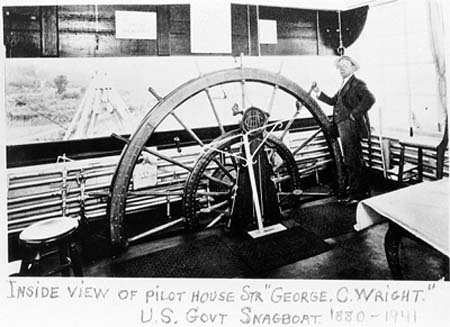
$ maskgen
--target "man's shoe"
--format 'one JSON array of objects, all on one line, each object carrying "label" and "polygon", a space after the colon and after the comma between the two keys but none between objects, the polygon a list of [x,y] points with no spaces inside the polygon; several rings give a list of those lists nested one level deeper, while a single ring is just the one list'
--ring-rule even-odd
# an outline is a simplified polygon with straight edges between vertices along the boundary
[{"label": "man's shoe", "polygon": [[351,197],[350,197],[345,204],[345,205],[349,206],[356,205],[362,200],[357,198]]},{"label": "man's shoe", "polygon": [[350,197],[348,196],[341,196],[337,197],[337,202],[340,204],[346,204],[350,199]]}]

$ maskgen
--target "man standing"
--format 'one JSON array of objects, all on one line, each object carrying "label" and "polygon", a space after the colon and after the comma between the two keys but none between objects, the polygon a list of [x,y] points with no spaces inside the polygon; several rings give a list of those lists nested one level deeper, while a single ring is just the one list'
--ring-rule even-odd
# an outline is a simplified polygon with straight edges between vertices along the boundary
[{"label": "man standing", "polygon": [[341,141],[344,164],[348,184],[349,196],[341,193],[337,201],[349,204],[355,204],[367,196],[369,189],[367,177],[364,171],[364,164],[361,143],[361,138],[369,136],[370,129],[367,111],[371,108],[375,101],[373,94],[369,91],[365,83],[361,80],[355,77],[354,73],[359,69],[359,65],[349,56],[340,56],[336,62],[336,66],[343,79],[341,87],[333,97],[330,97],[320,90],[317,84],[313,90],[318,95],[318,99],[328,104],[333,106],[333,122],[336,127]]}]

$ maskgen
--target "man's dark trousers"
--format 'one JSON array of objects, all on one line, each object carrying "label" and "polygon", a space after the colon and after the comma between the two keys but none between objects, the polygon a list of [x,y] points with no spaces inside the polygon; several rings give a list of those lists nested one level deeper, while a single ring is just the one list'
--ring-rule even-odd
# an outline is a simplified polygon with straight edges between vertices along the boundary
[{"label": "man's dark trousers", "polygon": [[341,142],[345,169],[348,180],[348,184],[350,188],[349,193],[353,198],[360,199],[364,198],[368,190],[368,181],[365,172],[365,167],[363,159],[359,131],[356,121],[350,119],[346,119],[337,123],[337,127]]}]

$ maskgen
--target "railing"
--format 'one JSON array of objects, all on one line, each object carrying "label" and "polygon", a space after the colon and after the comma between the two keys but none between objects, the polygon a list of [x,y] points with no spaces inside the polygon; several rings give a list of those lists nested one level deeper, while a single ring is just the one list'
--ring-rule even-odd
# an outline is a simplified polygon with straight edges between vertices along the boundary
[{"label": "railing", "polygon": [[[106,197],[98,194],[107,194],[109,187],[119,156],[109,156],[100,158],[86,159],[73,161],[65,160],[57,163],[11,168],[7,169],[8,181],[8,198],[7,203],[8,213],[8,230],[10,234],[19,232],[32,223],[42,220],[62,216],[78,216],[80,212],[80,205],[82,196],[86,216],[90,219],[104,219],[106,212]],[[310,176],[327,168],[332,160],[323,134],[319,132],[295,157],[297,165],[302,177]],[[183,185],[188,173],[183,169],[162,160],[157,160],[157,184],[150,190],[163,192],[169,189],[182,191]],[[127,200],[127,213],[136,213],[166,203],[165,197],[152,195],[136,196],[130,195]],[[170,153],[176,160],[192,166],[201,151],[199,146],[184,146],[179,154],[176,148],[161,150],[162,153]],[[313,126],[297,130],[289,134],[289,147],[293,151],[312,136],[318,128]],[[181,200],[181,194],[170,198],[171,203]]]},{"label": "railing", "polygon": [[[92,195],[107,194],[109,187],[119,156],[104,157],[12,168],[7,169],[8,181],[8,198],[7,202],[8,230],[9,234],[19,232],[32,223],[49,218],[64,216],[79,216],[82,193],[86,195],[83,199],[84,209],[87,217],[92,220],[103,219],[106,213],[106,198]],[[317,137],[313,138],[295,157],[299,171],[302,177],[310,176],[326,169],[332,160],[324,137],[320,132]],[[180,200],[184,182],[187,176],[186,171],[163,160],[157,160],[157,184],[151,188],[152,192],[172,190],[181,191],[178,195],[171,197],[170,201],[174,203]],[[165,204],[166,198],[152,194],[141,196],[129,196],[127,202],[127,213],[135,213],[147,210],[155,206]],[[377,171],[383,171],[379,138],[372,134],[370,147],[367,139],[363,141],[363,147],[364,159],[370,168]],[[184,146],[180,154],[175,147],[160,151],[164,153],[170,153],[176,160],[192,166],[198,155],[200,150],[199,146]],[[318,127],[310,126],[297,129],[289,134],[289,147],[293,151],[313,135]],[[423,150],[423,176],[425,180],[434,180],[436,168],[436,154],[432,151]],[[390,140],[390,152],[391,162],[394,166],[398,161],[400,146],[397,140]],[[405,153],[406,162],[417,164],[417,153],[413,148]],[[445,155],[444,176],[449,176],[448,155],[448,150]]]},{"label": "railing", "polygon": [[[377,135],[372,135],[370,147],[367,139],[363,141],[363,152],[365,161],[370,168],[379,171],[383,171],[383,165],[381,155],[382,151],[381,150],[379,138]],[[423,150],[423,174],[424,180],[434,180],[436,175],[436,168],[437,164],[436,151],[428,150]],[[398,140],[394,139],[389,139],[389,149],[390,165],[393,166],[398,165],[400,153],[400,145]],[[410,164],[417,165],[417,149],[408,148],[405,153],[405,162]],[[444,158],[444,171],[443,176],[448,177],[449,175],[449,156],[447,148]]]}]

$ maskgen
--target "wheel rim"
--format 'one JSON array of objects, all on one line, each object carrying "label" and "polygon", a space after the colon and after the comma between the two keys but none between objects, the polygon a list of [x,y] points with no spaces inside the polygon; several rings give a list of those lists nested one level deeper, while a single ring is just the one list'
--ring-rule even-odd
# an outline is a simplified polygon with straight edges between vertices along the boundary
[{"label": "wheel rim", "polygon": [[307,92],[294,82],[279,74],[255,68],[235,68],[210,73],[187,82],[177,88],[162,99],[147,113],[123,150],[111,183],[108,211],[111,244],[115,246],[126,246],[128,242],[125,232],[124,224],[128,190],[133,171],[137,161],[145,146],[157,127],[172,113],[181,105],[201,92],[222,84],[237,83],[259,83],[272,86],[274,91],[278,89],[300,101],[313,117],[318,124],[327,142],[334,165],[337,180],[341,179],[342,174],[341,153],[336,139],[332,137],[331,125],[327,117],[320,108],[317,103]]},{"label": "wheel rim", "polygon": [[[223,166],[215,169],[213,175],[220,180],[231,183],[229,187],[218,184],[202,178],[209,166],[215,168],[215,164],[214,160],[226,153],[237,152],[230,150],[232,146],[238,147],[242,143],[240,130],[234,130],[223,135],[211,143],[207,151],[200,155],[195,164],[192,172],[185,183],[183,201],[183,216],[191,229],[197,229],[201,224],[199,221],[201,214],[208,214],[213,213],[212,217],[202,225],[210,228],[225,217],[226,221],[230,219],[235,194],[236,180],[231,180],[237,178],[237,168],[242,169],[242,162],[235,166],[231,161],[232,154],[222,159]],[[269,136],[264,146],[264,150],[271,150],[271,158],[277,157],[279,167],[283,167],[283,176],[289,176],[279,183],[275,180],[272,181],[278,186],[278,190],[283,193],[291,192],[300,188],[300,179],[295,160],[291,152],[283,142],[275,137]],[[213,195],[219,197],[214,199],[213,204],[208,198],[206,207],[200,203],[208,192],[212,193],[217,192],[223,192],[224,194]],[[279,198],[280,211],[285,211],[286,209],[283,204],[287,203],[287,197],[285,194],[282,199]],[[229,167],[228,174],[233,175],[229,178],[224,171],[223,167]],[[242,157],[242,153],[238,154]],[[218,213],[216,216],[214,212]]]}]

